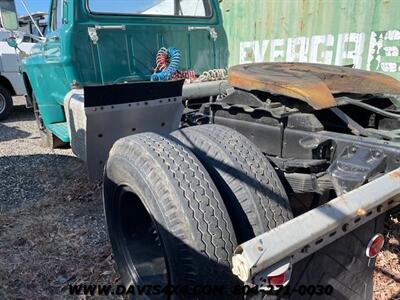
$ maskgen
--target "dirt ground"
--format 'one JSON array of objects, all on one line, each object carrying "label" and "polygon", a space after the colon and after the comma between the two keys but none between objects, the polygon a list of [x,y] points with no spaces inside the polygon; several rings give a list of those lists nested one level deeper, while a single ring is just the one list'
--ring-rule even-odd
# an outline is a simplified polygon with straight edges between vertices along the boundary
[{"label": "dirt ground", "polygon": [[119,278],[114,270],[110,247],[104,221],[100,187],[88,183],[86,171],[83,163],[74,157],[69,149],[52,151],[41,147],[32,112],[19,105],[11,118],[0,124],[0,275],[0,299],[66,299],[68,294],[68,285],[81,283],[112,284]]},{"label": "dirt ground", "polygon": [[[52,151],[39,146],[40,142],[32,112],[19,105],[11,118],[0,124],[0,299],[68,299],[68,285],[81,283],[116,284],[118,280],[105,227],[99,186],[89,184],[83,163],[73,157],[69,149]],[[394,216],[386,221],[386,242],[384,251],[379,254],[375,275],[375,299],[400,299],[400,216]]]},{"label": "dirt ground", "polygon": [[374,293],[375,299],[383,299],[400,300],[400,211],[396,215],[388,216],[385,226],[385,244],[383,249],[378,256],[376,263],[374,277]]}]

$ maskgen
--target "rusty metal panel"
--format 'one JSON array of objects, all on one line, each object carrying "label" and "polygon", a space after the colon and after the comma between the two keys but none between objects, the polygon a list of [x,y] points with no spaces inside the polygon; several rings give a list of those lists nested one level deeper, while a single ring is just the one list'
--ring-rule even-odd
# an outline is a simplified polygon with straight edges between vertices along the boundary
[{"label": "rusty metal panel", "polygon": [[283,95],[304,101],[316,109],[322,109],[336,106],[335,94],[345,93],[364,94],[385,94],[400,95],[400,82],[389,76],[375,72],[368,72],[345,67],[305,63],[259,63],[255,64],[243,64],[232,67],[229,71],[229,81],[231,85],[248,91],[255,90]]},{"label": "rusty metal panel", "polygon": [[230,52],[230,66],[240,63],[263,62],[307,62],[340,65],[348,65],[353,64],[357,68],[385,73],[400,80],[400,0],[222,0],[220,5],[223,13],[225,27],[227,32]]}]

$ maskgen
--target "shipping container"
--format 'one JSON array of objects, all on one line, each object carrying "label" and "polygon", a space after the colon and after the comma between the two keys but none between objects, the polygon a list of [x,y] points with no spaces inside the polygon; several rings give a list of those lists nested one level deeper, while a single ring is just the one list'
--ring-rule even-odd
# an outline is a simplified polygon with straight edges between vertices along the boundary
[{"label": "shipping container", "polygon": [[223,13],[224,23],[228,37],[230,54],[230,65],[241,63],[260,62],[266,61],[273,62],[289,61],[302,62],[311,62],[340,65],[352,65],[356,68],[382,72],[392,76],[400,80],[400,0],[222,0],[220,5]]}]

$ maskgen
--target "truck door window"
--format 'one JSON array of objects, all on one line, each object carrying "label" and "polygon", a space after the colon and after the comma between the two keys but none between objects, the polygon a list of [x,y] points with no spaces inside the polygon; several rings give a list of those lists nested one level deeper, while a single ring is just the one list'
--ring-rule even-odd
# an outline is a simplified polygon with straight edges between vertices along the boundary
[{"label": "truck door window", "polygon": [[103,14],[146,15],[156,15],[190,17],[210,17],[212,14],[210,0],[116,0],[112,1],[106,0],[88,0],[88,7],[91,13],[98,14]]},{"label": "truck door window", "polygon": [[62,27],[63,23],[63,0],[53,0],[52,5],[51,18],[51,27],[52,31],[54,31]]}]

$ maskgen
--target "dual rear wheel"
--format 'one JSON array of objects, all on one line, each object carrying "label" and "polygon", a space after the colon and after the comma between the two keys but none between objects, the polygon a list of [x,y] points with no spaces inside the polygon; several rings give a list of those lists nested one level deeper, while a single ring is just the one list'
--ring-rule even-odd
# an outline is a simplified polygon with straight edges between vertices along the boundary
[{"label": "dual rear wheel", "polygon": [[[244,137],[231,129],[214,125],[207,125],[177,131],[170,138],[151,133],[138,134],[119,140],[112,148],[105,172],[104,197],[107,221],[115,258],[124,283],[139,286],[150,284],[163,285],[181,285],[197,289],[194,298],[235,298],[235,289],[241,284],[231,273],[231,260],[234,249],[237,245],[286,221],[291,217],[290,207],[282,185],[272,167],[261,152]],[[190,299],[186,291],[179,291],[170,298]],[[166,294],[160,294],[160,298],[167,298]]]},{"label": "dual rear wheel", "polygon": [[[154,133],[143,133],[121,139],[112,148],[105,171],[103,195],[109,234],[116,262],[124,284],[136,286],[152,285],[155,289],[149,299],[230,299],[243,297],[235,293],[242,284],[231,273],[231,259],[236,246],[291,219],[292,213],[286,193],[274,169],[260,150],[244,136],[231,129],[216,125],[204,125],[177,130],[169,136],[161,136]],[[333,293],[323,297],[341,299],[372,299],[372,274],[375,260],[369,262],[365,255],[365,247],[373,233],[382,231],[382,217],[368,223],[293,266],[290,287],[297,291],[302,286],[333,286]],[[313,297],[289,292],[281,298],[300,299]],[[186,287],[170,294],[164,289],[156,288],[172,286]]]}]

